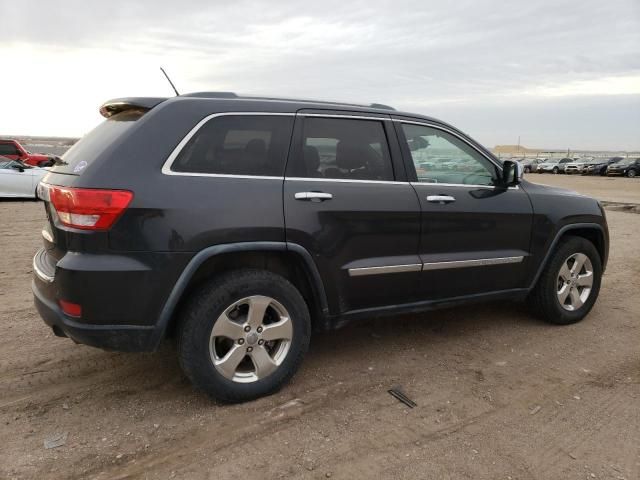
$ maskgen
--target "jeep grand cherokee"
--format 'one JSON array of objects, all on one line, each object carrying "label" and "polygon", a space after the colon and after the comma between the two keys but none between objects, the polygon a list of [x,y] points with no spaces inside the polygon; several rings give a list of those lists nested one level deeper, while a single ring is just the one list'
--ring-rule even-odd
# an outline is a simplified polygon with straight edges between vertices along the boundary
[{"label": "jeep grand cherokee", "polygon": [[107,119],[60,158],[38,188],[49,220],[42,232],[44,246],[34,257],[33,293],[41,316],[57,335],[100,348],[133,351],[155,350],[166,336],[176,336],[180,362],[189,380],[215,398],[235,403],[275,392],[294,375],[307,349],[312,331],[334,329],[355,319],[422,311],[444,306],[495,299],[526,300],[541,317],[554,324],[576,323],[588,314],[597,298],[608,252],[608,230],[603,210],[596,199],[523,181],[517,162],[500,162],[484,147],[454,127],[433,118],[396,111],[389,107],[243,97],[225,93],[198,93],[169,98],[126,98],[106,102],[99,111]]}]

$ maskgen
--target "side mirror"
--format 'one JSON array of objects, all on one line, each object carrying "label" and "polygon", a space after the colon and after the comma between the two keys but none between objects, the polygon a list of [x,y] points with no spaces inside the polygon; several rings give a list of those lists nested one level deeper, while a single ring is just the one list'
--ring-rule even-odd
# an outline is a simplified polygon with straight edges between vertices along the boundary
[{"label": "side mirror", "polygon": [[522,166],[519,162],[507,160],[503,162],[502,181],[504,186],[513,186],[517,185],[522,182],[523,174],[523,170]]}]

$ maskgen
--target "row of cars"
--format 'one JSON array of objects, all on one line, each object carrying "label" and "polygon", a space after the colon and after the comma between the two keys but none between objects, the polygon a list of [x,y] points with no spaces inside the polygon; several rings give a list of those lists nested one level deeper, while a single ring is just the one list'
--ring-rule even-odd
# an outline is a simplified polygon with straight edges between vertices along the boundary
[{"label": "row of cars", "polygon": [[517,161],[522,164],[525,173],[535,172],[539,173],[597,175],[618,175],[630,177],[635,177],[640,175],[640,158],[611,157],[607,159],[601,158],[572,158],[566,157],[561,159],[547,158],[531,158],[511,159]]}]

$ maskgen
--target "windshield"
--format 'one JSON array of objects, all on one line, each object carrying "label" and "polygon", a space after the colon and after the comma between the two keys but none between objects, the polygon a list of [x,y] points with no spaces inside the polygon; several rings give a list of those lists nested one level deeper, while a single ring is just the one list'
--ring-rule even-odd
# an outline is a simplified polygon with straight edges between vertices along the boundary
[{"label": "windshield", "polygon": [[103,152],[115,141],[131,128],[134,124],[145,112],[134,110],[130,110],[115,115],[104,121],[82,138],[64,154],[61,158],[57,158],[51,170],[55,172],[73,174],[79,175]]}]

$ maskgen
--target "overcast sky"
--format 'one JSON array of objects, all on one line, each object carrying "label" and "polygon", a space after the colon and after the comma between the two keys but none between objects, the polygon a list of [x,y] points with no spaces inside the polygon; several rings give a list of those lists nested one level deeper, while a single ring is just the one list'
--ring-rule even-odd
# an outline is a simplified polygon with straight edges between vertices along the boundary
[{"label": "overcast sky", "polygon": [[400,109],[436,116],[454,124],[488,146],[520,142],[528,147],[640,150],[640,0],[382,1],[217,1],[157,0],[62,1],[0,0],[0,63],[0,134],[81,136],[101,121],[97,108],[106,99],[124,96],[161,96],[173,94],[157,67],[165,66],[180,91],[217,91],[388,104]]}]

